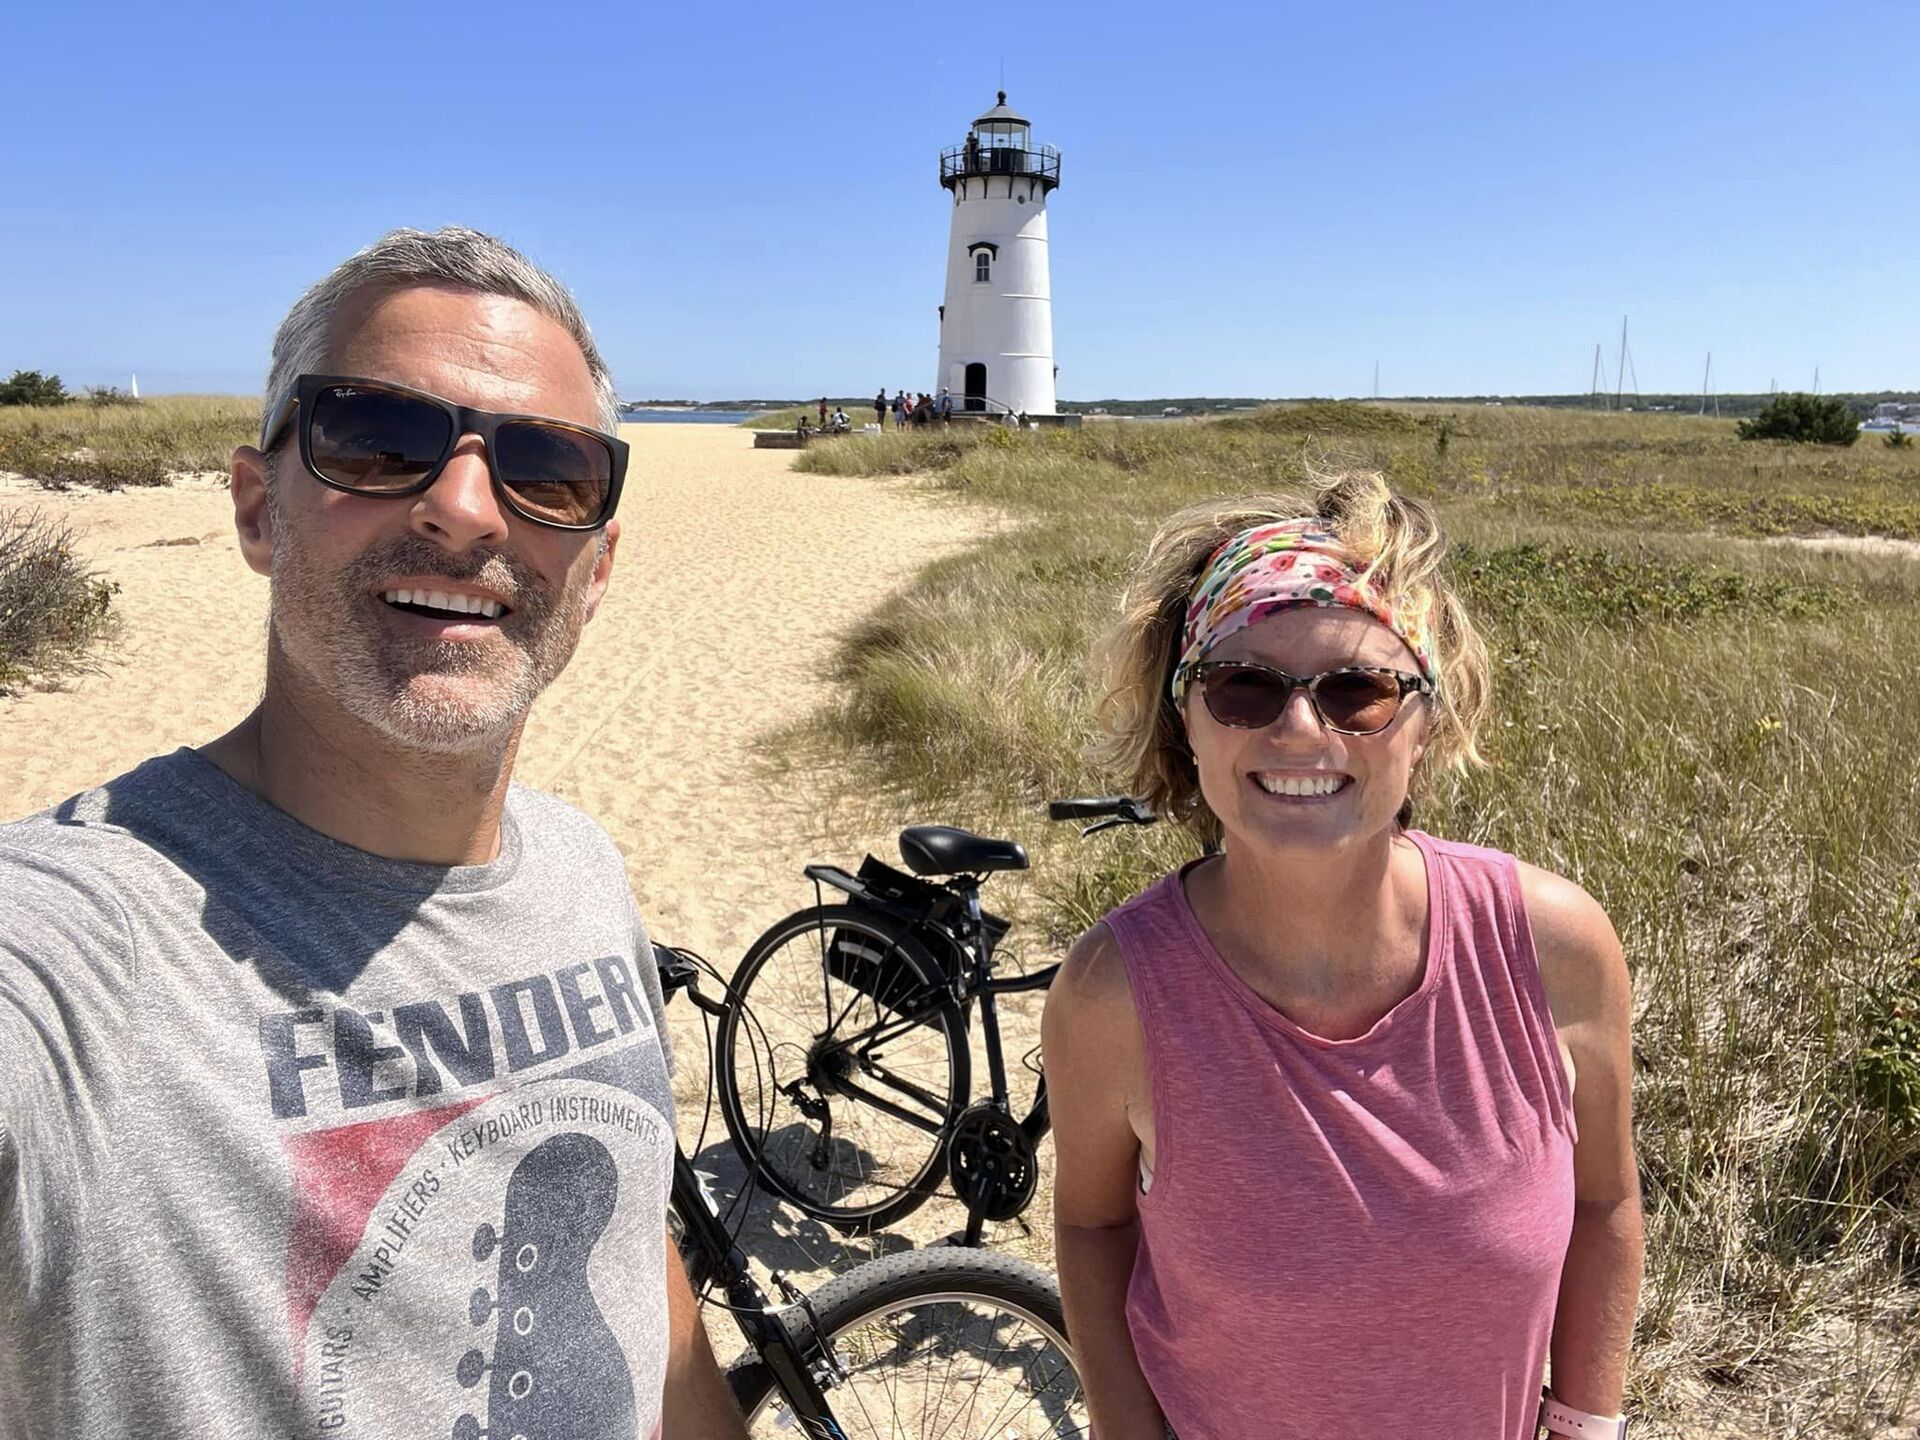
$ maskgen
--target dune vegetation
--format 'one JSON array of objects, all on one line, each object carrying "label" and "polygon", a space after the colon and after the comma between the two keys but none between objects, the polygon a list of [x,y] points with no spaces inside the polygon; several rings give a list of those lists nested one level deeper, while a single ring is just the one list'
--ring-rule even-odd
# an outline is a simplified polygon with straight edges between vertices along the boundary
[{"label": "dune vegetation", "polygon": [[1193,850],[1174,826],[1081,842],[1041,819],[1046,798],[1124,788],[1087,758],[1097,692],[1088,653],[1112,615],[1131,559],[1164,514],[1203,497],[1284,489],[1312,468],[1371,467],[1439,507],[1454,541],[1453,572],[1484,625],[1497,669],[1489,770],[1433,778],[1414,823],[1438,834],[1506,849],[1575,878],[1604,903],[1623,939],[1635,981],[1636,1132],[1647,1214],[1649,1264],[1636,1341],[1632,1402],[1663,1434],[1872,1435],[1915,1402],[1920,1333],[1920,715],[1907,684],[1920,669],[1920,544],[1920,452],[1875,444],[1842,449],[1739,441],[1731,420],[1522,409],[1306,404],[1200,423],[1107,423],[1030,435],[983,428],[858,438],[804,452],[800,470],[896,477],[1000,511],[1008,521],[990,541],[930,568],[846,640],[837,665],[842,697],[793,741],[828,758],[875,813],[1013,833],[1036,851],[1025,907],[1055,947]]},{"label": "dune vegetation", "polygon": [[0,471],[18,473],[53,491],[81,485],[105,490],[168,484],[180,473],[227,471],[232,450],[238,445],[257,441],[260,424],[260,401],[249,397],[176,395],[124,403],[98,404],[75,401],[55,406],[32,405],[0,407]]},{"label": "dune vegetation", "polygon": [[119,618],[112,605],[117,586],[95,574],[77,552],[75,535],[68,525],[30,508],[0,509],[0,697],[31,683],[48,684],[89,667],[88,652],[94,643],[113,633]]}]

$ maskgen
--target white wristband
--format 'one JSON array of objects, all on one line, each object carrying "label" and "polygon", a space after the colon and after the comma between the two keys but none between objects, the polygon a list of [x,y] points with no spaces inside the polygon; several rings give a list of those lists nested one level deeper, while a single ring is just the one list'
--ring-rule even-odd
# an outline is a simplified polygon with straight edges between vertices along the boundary
[{"label": "white wristband", "polygon": [[1629,1422],[1622,1416],[1602,1417],[1568,1406],[1548,1393],[1543,1396],[1538,1423],[1555,1435],[1577,1440],[1626,1440]]}]

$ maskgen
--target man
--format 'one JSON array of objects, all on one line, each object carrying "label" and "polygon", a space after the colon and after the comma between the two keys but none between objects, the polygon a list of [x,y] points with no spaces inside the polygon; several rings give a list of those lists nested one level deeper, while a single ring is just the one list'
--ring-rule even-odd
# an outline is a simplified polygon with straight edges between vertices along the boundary
[{"label": "man", "polygon": [[888,404],[886,394],[883,386],[876,395],[874,402],[874,407],[876,414],[876,425],[879,429],[884,430]]},{"label": "man", "polygon": [[6,1436],[516,1435],[743,1436],[664,1224],[674,1133],[658,981],[617,850],[594,824],[562,803],[509,783],[529,705],[564,666],[605,593],[620,534],[614,515],[626,460],[610,378],[575,304],[558,283],[500,242],[471,231],[395,232],[343,264],[293,306],[275,340],[261,447],[235,451],[230,485],[241,554],[271,582],[264,698],[229,734],[155,760],[0,832],[0,1427]]}]

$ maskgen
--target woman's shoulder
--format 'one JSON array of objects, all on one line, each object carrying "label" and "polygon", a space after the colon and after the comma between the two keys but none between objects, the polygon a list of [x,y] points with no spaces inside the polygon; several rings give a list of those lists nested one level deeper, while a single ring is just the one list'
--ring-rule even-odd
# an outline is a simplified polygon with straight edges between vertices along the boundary
[{"label": "woman's shoulder", "polygon": [[1520,889],[1542,981],[1555,1021],[1564,1026],[1595,1014],[1625,1009],[1631,985],[1622,947],[1604,907],[1578,883],[1560,874],[1523,861],[1516,861]]},{"label": "woman's shoulder", "polygon": [[1443,837],[1419,830],[1404,831],[1405,838],[1436,856],[1456,862],[1498,870],[1510,869],[1517,863],[1516,858],[1508,852],[1492,847]]},{"label": "woman's shoulder", "polygon": [[1532,928],[1537,932],[1543,925],[1552,930],[1589,923],[1595,915],[1605,919],[1596,902],[1578,883],[1497,848],[1410,831],[1407,837],[1439,859],[1457,867],[1481,872],[1497,885],[1517,894]]},{"label": "woman's shoulder", "polygon": [[1144,1053],[1141,1021],[1134,997],[1126,958],[1118,937],[1103,918],[1072,943],[1049,990],[1043,1021],[1043,1038],[1051,1080],[1057,1059],[1077,1073],[1109,1076],[1132,1069]]},{"label": "woman's shoulder", "polygon": [[1120,940],[1110,922],[1113,916],[1109,915],[1093,925],[1070,945],[1051,990],[1053,996],[1065,998],[1073,1009],[1098,1008],[1131,1004],[1131,992],[1125,956]]},{"label": "woman's shoulder", "polygon": [[1076,1005],[1117,1004],[1130,1012],[1133,1006],[1129,956],[1156,955],[1183,941],[1181,870],[1171,871],[1111,910],[1071,944],[1054,987],[1057,991],[1063,981],[1074,994]]},{"label": "woman's shoulder", "polygon": [[1496,848],[1439,838],[1423,832],[1416,839],[1439,857],[1485,873],[1494,883],[1513,887],[1554,1009],[1560,1011],[1559,997],[1603,983],[1616,968],[1623,970],[1620,944],[1604,908],[1585,888],[1572,879]]},{"label": "woman's shoulder", "polygon": [[1515,860],[1519,885],[1537,947],[1600,949],[1619,947],[1612,925],[1603,907],[1585,888],[1572,879],[1523,860]]}]

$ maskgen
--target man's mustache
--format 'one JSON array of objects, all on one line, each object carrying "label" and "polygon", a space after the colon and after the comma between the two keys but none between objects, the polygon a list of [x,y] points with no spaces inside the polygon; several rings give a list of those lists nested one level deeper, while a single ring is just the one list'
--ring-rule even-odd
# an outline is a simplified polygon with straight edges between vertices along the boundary
[{"label": "man's mustache", "polygon": [[543,608],[545,597],[535,572],[528,565],[498,550],[454,554],[422,538],[412,537],[368,551],[350,566],[344,578],[350,592],[359,593],[384,577],[399,574],[425,579],[440,578],[451,582],[478,584],[495,593],[515,611]]}]

